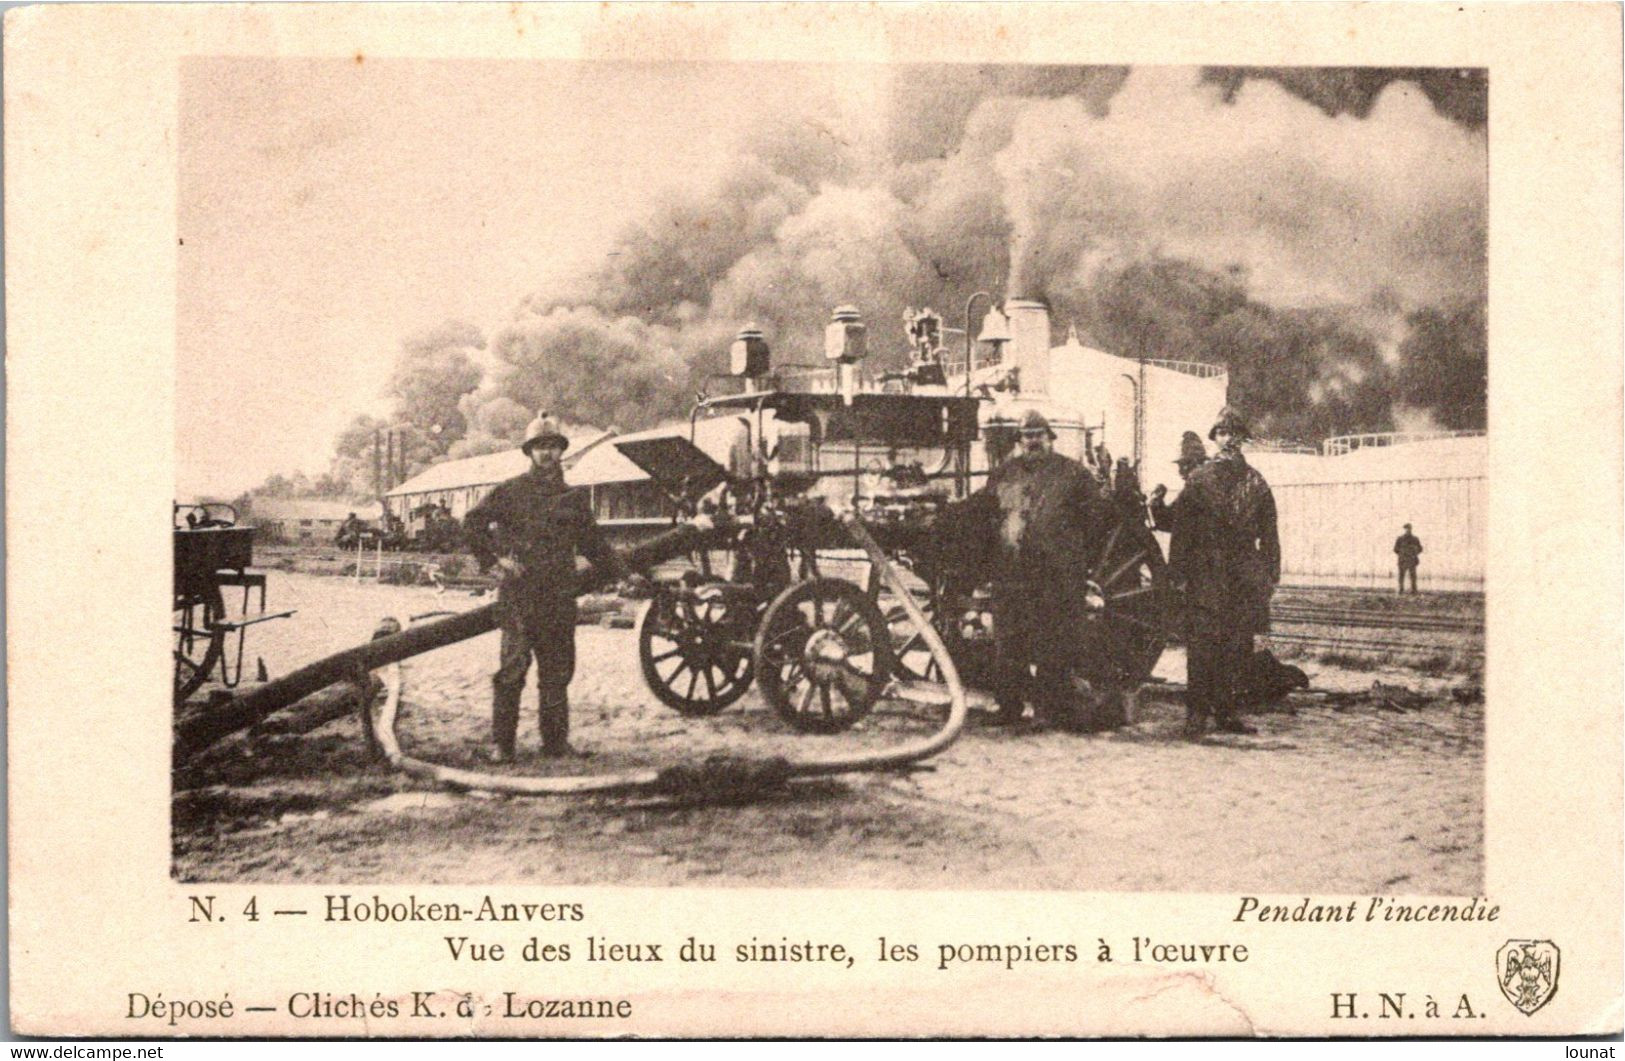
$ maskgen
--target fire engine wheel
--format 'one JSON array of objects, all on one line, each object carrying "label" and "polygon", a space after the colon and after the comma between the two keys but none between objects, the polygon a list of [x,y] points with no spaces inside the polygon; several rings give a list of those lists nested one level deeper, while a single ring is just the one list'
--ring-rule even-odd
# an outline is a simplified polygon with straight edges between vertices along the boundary
[{"label": "fire engine wheel", "polygon": [[753,678],[751,647],[746,639],[753,616],[738,614],[743,602],[729,599],[722,587],[712,586],[672,593],[657,593],[643,614],[639,627],[639,658],[645,682],[659,700],[685,716],[700,717],[714,715],[743,697]]},{"label": "fire engine wheel", "polygon": [[801,732],[825,734],[843,731],[868,714],[886,686],[893,668],[890,635],[886,620],[875,603],[854,584],[840,579],[814,578],[791,585],[772,602],[763,619],[754,645],[755,668],[763,693],[780,717]]},{"label": "fire engine wheel", "polygon": [[216,625],[224,619],[223,600],[218,586],[211,586],[209,591],[183,601],[178,599],[174,610],[173,629],[175,635],[173,683],[174,704],[182,704],[205,683],[224,657],[225,632]]},{"label": "fire engine wheel", "polygon": [[1079,676],[1106,687],[1126,688],[1146,680],[1165,649],[1167,592],[1164,557],[1154,536],[1138,517],[1128,517],[1110,530],[1092,565],[1085,587],[1083,605],[1085,610],[1083,663]]}]

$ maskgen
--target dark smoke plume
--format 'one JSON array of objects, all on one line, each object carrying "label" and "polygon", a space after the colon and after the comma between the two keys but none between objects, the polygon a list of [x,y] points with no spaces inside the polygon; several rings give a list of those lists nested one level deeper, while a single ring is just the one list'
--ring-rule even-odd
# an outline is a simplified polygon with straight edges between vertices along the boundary
[{"label": "dark smoke plume", "polygon": [[901,65],[893,70],[883,116],[808,111],[750,131],[730,171],[702,192],[675,192],[620,234],[597,269],[568,285],[535,292],[491,339],[491,376],[456,405],[467,431],[453,455],[511,444],[529,412],[548,407],[576,421],[634,429],[682,415],[745,322],[763,327],[779,363],[818,360],[822,327],[836,304],[857,303],[870,325],[872,358],[883,365],[903,358],[902,311],[929,304],[959,328],[966,299],[976,291],[1047,298],[1058,328],[1071,321],[1112,353],[1229,362],[1233,398],[1270,432],[1306,438],[1392,426],[1396,408],[1429,411],[1440,424],[1460,419],[1452,403],[1472,400],[1470,385],[1440,391],[1434,363],[1483,368],[1482,320],[1446,308],[1483,301],[1487,214],[1484,75],[1472,71],[1095,68]]},{"label": "dark smoke plume", "polygon": [[1480,68],[1459,69],[1380,67],[1334,68],[1282,67],[1206,67],[1202,78],[1219,86],[1227,102],[1232,101],[1249,79],[1272,80],[1330,116],[1350,114],[1360,118],[1367,117],[1380,93],[1396,80],[1416,84],[1440,114],[1469,128],[1481,128],[1487,120],[1487,71]]},{"label": "dark smoke plume", "polygon": [[1402,360],[1397,396],[1407,405],[1426,410],[1440,427],[1456,430],[1486,428],[1487,409],[1487,352],[1486,303],[1483,297],[1443,307],[1428,307],[1408,316],[1409,333],[1400,346]]}]

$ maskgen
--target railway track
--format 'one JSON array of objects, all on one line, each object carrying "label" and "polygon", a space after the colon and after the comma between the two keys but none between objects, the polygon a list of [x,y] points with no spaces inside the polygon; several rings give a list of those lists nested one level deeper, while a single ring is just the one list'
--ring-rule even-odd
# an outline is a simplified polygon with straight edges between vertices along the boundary
[{"label": "railway track", "polygon": [[1373,629],[1412,632],[1429,632],[1466,635],[1482,635],[1484,630],[1482,618],[1477,616],[1456,616],[1291,604],[1276,604],[1271,607],[1272,620],[1281,623],[1360,629]]},{"label": "railway track", "polygon": [[1420,655],[1439,653],[1464,653],[1482,657],[1484,649],[1482,617],[1474,615],[1448,615],[1291,603],[1274,604],[1269,640],[1316,649],[1363,654]]},{"label": "railway track", "polygon": [[1317,649],[1363,654],[1424,655],[1439,653],[1463,653],[1482,658],[1484,651],[1482,641],[1459,642],[1455,643],[1358,638],[1273,629],[1264,637],[1271,642],[1292,644]]}]

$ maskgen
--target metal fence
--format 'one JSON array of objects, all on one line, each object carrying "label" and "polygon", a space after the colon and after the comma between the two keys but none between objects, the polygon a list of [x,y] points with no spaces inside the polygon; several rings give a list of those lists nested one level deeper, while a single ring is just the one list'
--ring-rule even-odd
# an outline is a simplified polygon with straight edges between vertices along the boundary
[{"label": "metal fence", "polygon": [[1322,444],[1322,452],[1328,456],[1344,455],[1358,449],[1376,447],[1387,447],[1451,439],[1484,437],[1486,432],[1482,430],[1457,430],[1453,431],[1409,432],[1383,432],[1338,436],[1326,439]]},{"label": "metal fence", "polygon": [[1295,584],[1391,588],[1397,583],[1393,544],[1407,522],[1424,545],[1417,580],[1422,589],[1483,591],[1486,558],[1487,481],[1483,476],[1296,483],[1274,485],[1283,557],[1283,582]]}]

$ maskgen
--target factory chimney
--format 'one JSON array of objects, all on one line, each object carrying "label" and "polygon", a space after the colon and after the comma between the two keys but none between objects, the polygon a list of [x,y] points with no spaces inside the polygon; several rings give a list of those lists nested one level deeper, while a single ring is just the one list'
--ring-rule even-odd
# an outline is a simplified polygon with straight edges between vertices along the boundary
[{"label": "factory chimney", "polygon": [[1051,342],[1050,319],[1047,305],[1041,301],[1013,297],[1005,303],[1004,309],[1010,323],[1009,362],[1019,369],[1019,381],[1023,395],[1046,395],[1048,391]]}]

